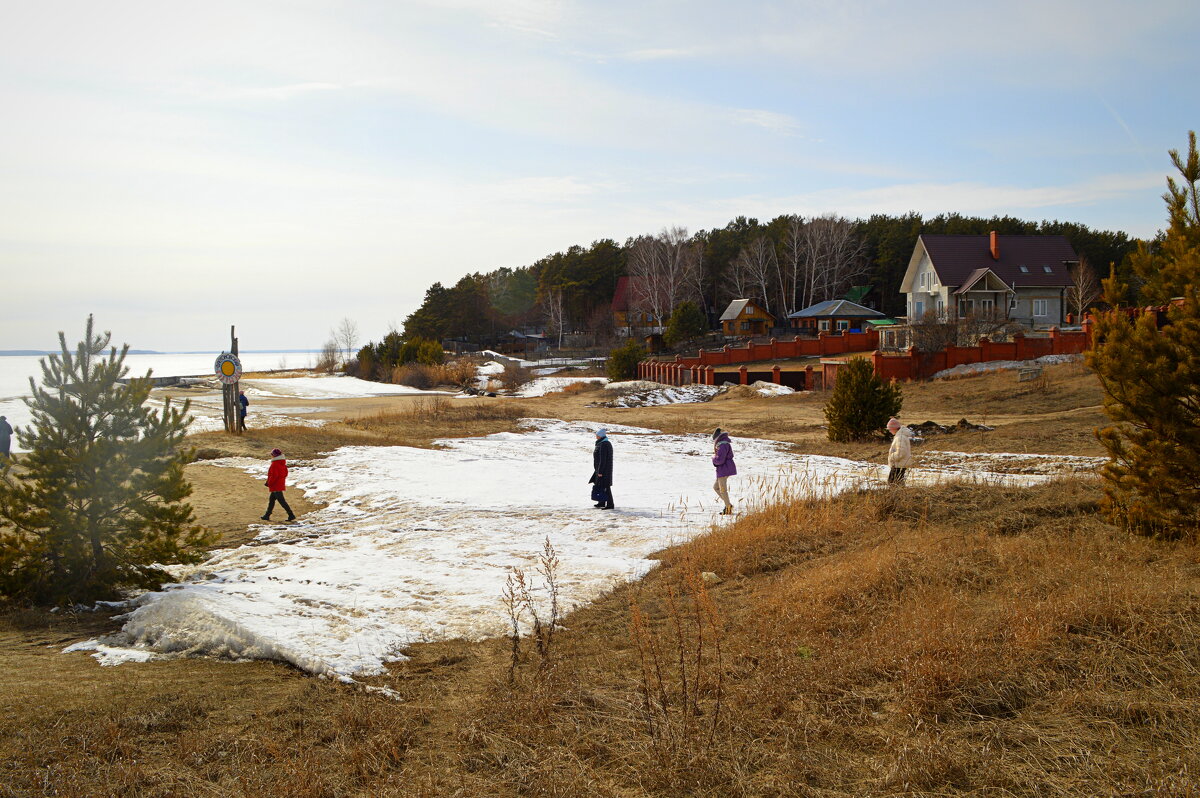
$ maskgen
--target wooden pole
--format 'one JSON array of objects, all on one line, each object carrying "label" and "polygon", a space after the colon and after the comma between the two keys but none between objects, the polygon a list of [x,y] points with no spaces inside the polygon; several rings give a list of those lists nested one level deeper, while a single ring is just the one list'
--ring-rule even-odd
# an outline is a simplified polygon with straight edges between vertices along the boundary
[{"label": "wooden pole", "polygon": [[[238,420],[240,417],[241,406],[239,401],[240,387],[240,379],[231,385],[231,405],[233,409],[233,413],[232,426],[235,434],[242,434]],[[235,335],[235,327],[231,324],[231,352],[236,357],[239,353],[238,340]]]}]

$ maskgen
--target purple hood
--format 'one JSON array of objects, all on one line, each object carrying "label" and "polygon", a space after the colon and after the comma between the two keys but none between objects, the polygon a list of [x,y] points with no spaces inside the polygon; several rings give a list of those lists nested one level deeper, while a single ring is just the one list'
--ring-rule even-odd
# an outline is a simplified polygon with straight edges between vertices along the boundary
[{"label": "purple hood", "polygon": [[731,441],[727,433],[722,432],[715,440],[716,447],[712,462],[716,469],[717,478],[732,476],[737,473]]}]

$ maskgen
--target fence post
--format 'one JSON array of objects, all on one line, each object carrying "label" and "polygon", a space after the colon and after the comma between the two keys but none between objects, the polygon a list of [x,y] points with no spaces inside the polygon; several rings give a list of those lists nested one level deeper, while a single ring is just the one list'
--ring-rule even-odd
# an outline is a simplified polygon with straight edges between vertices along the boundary
[{"label": "fence post", "polygon": [[711,364],[705,367],[705,384],[711,386],[715,385],[715,369]]},{"label": "fence post", "polygon": [[778,385],[781,384],[781,368],[778,364],[772,367],[772,375],[773,383]]},{"label": "fence post", "polygon": [[739,379],[739,384],[744,385],[748,385],[748,371],[747,366],[743,365],[738,367]]},{"label": "fence post", "polygon": [[993,360],[992,353],[992,344],[989,337],[983,336],[978,341],[978,345],[980,349],[981,357],[981,361],[985,362]]},{"label": "fence post", "polygon": [[1056,325],[1050,328],[1049,332],[1049,336],[1051,340],[1051,352],[1054,354],[1061,354],[1059,339],[1060,328]]}]

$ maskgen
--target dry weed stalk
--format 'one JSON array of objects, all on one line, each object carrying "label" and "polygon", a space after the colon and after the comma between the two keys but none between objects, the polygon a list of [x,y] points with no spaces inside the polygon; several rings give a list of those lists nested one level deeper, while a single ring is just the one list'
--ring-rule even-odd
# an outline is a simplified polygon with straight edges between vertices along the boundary
[{"label": "dry weed stalk", "polygon": [[539,671],[545,671],[550,663],[555,630],[561,618],[559,572],[560,560],[548,536],[535,566],[537,572],[543,579],[543,587],[549,598],[549,617],[544,623],[533,596],[533,587],[522,568],[513,568],[506,581],[501,598],[510,621],[511,633],[511,654],[509,672],[510,683],[515,680],[516,670],[521,660],[520,639],[521,618],[528,616],[532,622],[532,636],[539,659]]},{"label": "dry weed stalk", "polygon": [[[673,636],[675,673],[670,672],[663,647],[636,598],[630,601],[630,635],[638,653],[643,715],[648,733],[664,753],[684,748],[706,750],[711,746],[721,718],[723,704],[724,672],[721,623],[714,602],[697,568],[687,568],[682,579],[682,594],[672,584],[666,587],[666,622]],[[704,715],[711,698],[709,731],[701,741],[697,733],[697,719]]]}]

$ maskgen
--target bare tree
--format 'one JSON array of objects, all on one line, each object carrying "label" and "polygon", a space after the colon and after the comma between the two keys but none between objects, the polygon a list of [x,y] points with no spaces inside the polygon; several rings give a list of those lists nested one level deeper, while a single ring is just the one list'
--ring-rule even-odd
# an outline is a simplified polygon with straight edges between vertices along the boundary
[{"label": "bare tree", "polygon": [[800,215],[789,215],[783,246],[783,259],[778,268],[782,309],[785,316],[809,306],[806,283],[804,279],[805,255],[805,245],[804,234],[805,220]]},{"label": "bare tree", "polygon": [[[745,279],[745,288],[749,289],[767,312],[771,313],[771,288],[777,281],[778,263],[773,243],[765,236],[759,236],[743,248],[735,260],[736,268]],[[752,298],[744,294],[740,298]]]},{"label": "bare tree", "polygon": [[1015,331],[1022,329],[1021,325],[1008,320],[1001,309],[978,312],[955,318],[931,309],[925,312],[919,320],[910,324],[912,345],[919,351],[926,352],[942,351],[948,346],[975,346],[983,336],[995,341],[1007,340]]},{"label": "bare tree", "polygon": [[630,278],[632,309],[651,318],[657,327],[663,327],[672,310],[682,301],[692,297],[699,287],[702,253],[698,253],[698,243],[690,241],[686,228],[674,227],[661,231],[657,236],[641,236],[630,243],[627,267]]},{"label": "bare tree", "polygon": [[340,322],[336,330],[331,333],[331,337],[343,351],[343,362],[348,363],[353,353],[357,351],[357,344],[359,340],[359,329],[357,323],[348,317],[344,317]]},{"label": "bare tree", "polygon": [[543,300],[543,308],[549,328],[558,334],[558,349],[562,349],[564,330],[566,324],[564,300],[562,290],[554,289],[547,293]]},{"label": "bare tree", "polygon": [[838,297],[851,287],[854,281],[866,275],[868,270],[865,258],[866,244],[855,234],[853,223],[842,217],[828,215],[811,219],[803,226],[804,260],[804,290],[807,305]]},{"label": "bare tree", "polygon": [[1086,259],[1082,259],[1070,269],[1071,285],[1066,289],[1065,296],[1067,307],[1077,320],[1082,319],[1083,315],[1101,298],[1102,292],[1098,277]]}]

